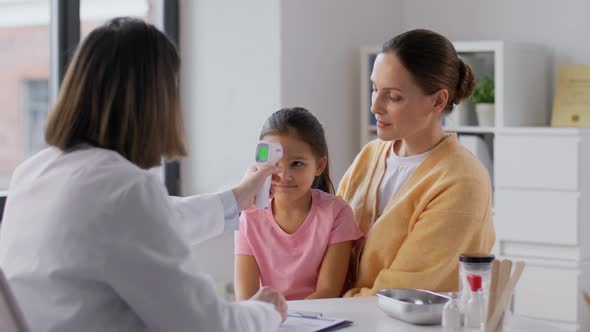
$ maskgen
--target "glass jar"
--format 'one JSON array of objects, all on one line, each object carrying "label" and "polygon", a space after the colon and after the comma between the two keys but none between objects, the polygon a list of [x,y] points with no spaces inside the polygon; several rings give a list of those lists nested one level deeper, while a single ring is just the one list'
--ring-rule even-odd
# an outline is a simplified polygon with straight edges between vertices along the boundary
[{"label": "glass jar", "polygon": [[450,298],[448,302],[444,305],[442,313],[442,327],[444,332],[461,332],[462,326],[462,314],[457,293],[452,293],[448,295]]},{"label": "glass jar", "polygon": [[496,256],[493,255],[464,254],[460,256],[459,273],[459,286],[460,302],[463,307],[465,307],[466,303],[469,298],[470,286],[467,276],[470,275],[477,275],[481,276],[484,302],[487,305],[489,297],[489,292],[491,277],[491,270],[492,262]]}]

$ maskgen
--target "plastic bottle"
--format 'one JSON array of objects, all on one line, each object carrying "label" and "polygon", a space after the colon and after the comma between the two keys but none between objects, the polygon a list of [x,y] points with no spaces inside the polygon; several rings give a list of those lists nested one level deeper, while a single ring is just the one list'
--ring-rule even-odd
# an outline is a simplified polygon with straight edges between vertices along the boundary
[{"label": "plastic bottle", "polygon": [[460,304],[458,297],[458,294],[452,294],[450,300],[444,305],[442,313],[442,326],[444,332],[460,332],[462,324],[462,316]]},{"label": "plastic bottle", "polygon": [[470,331],[479,330],[484,331],[485,308],[485,304],[482,287],[482,277],[479,275],[472,275],[467,276],[471,291],[465,307],[465,327]]}]

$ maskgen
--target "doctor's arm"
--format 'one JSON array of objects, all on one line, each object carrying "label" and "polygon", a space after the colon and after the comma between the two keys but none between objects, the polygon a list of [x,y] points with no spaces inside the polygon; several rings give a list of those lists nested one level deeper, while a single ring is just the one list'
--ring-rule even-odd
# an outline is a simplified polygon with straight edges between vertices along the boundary
[{"label": "doctor's arm", "polygon": [[[192,266],[189,246],[178,233],[169,220],[171,211],[164,191],[154,178],[134,185],[119,199],[119,207],[113,211],[114,217],[104,223],[102,231],[111,235],[104,238],[99,250],[103,251],[105,259],[102,263],[102,280],[110,286],[142,321],[146,326],[146,330],[163,331],[276,331],[281,321],[281,315],[277,310],[285,311],[279,295],[268,290],[258,298],[266,301],[246,301],[239,303],[229,303],[220,298],[216,293],[212,278],[196,271],[198,267]],[[210,205],[204,210],[216,208]],[[201,219],[194,219],[194,223],[199,223]]]},{"label": "doctor's arm", "polygon": [[172,207],[172,212],[174,227],[192,244],[197,244],[227,232],[238,228],[240,211],[251,207],[254,203],[255,196],[267,177],[278,171],[278,167],[270,166],[257,170],[255,166],[251,166],[238,186],[232,189],[221,193],[198,195],[186,197],[169,197],[169,202]]}]

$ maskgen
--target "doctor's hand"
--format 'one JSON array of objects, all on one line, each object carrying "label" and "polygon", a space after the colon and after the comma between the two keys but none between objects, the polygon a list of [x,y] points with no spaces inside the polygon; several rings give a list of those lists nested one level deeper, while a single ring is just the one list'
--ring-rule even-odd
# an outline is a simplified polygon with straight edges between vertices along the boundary
[{"label": "doctor's hand", "polygon": [[281,168],[274,166],[266,166],[260,169],[257,168],[256,165],[251,165],[239,185],[232,190],[237,202],[239,210],[241,211],[251,207],[254,203],[256,194],[263,185],[266,178],[271,175],[280,172]]},{"label": "doctor's hand", "polygon": [[250,300],[261,301],[270,303],[274,305],[276,310],[280,313],[283,322],[287,317],[287,304],[284,297],[279,293],[275,290],[269,287],[262,287]]}]

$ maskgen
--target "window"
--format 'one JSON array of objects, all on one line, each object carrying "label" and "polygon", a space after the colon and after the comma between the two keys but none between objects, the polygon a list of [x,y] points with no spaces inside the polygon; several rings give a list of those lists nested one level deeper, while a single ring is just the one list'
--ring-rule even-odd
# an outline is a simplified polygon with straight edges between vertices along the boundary
[{"label": "window", "polygon": [[27,142],[27,156],[30,156],[46,147],[44,136],[44,126],[49,108],[49,87],[48,80],[27,80],[24,85],[25,87],[25,99],[23,104],[25,105],[26,121],[25,141]]},{"label": "window", "polygon": [[[73,31],[80,31],[81,40],[95,27],[114,17],[129,16],[141,18],[162,27],[167,12],[170,27],[177,23],[178,0],[70,0],[66,2],[46,0],[0,0],[0,81],[0,180],[0,198],[4,195],[9,185],[11,176],[17,165],[46,146],[43,131],[52,100],[51,96],[55,95],[58,79],[52,72],[60,72],[68,57],[75,48],[78,37]],[[72,7],[75,13],[80,10],[80,25],[76,16],[70,16]],[[169,183],[178,182],[177,177],[171,176]],[[56,42],[58,36],[67,42],[63,44]],[[50,27],[50,21],[55,23],[56,30]],[[169,174],[174,175],[175,169],[171,167]],[[56,44],[52,46],[50,53],[50,41]],[[52,60],[49,54],[57,54]],[[170,191],[178,194],[178,188]]]},{"label": "window", "polygon": [[142,18],[148,22],[153,23],[153,9],[155,0],[127,0],[123,1],[117,0],[80,0],[80,22],[81,20],[80,38],[83,39],[91,31],[108,20],[116,17],[127,16]]},{"label": "window", "polygon": [[[48,107],[49,51],[49,29],[50,5],[49,0],[31,0],[27,1],[9,0],[1,0],[0,5],[0,73],[0,99],[2,107],[0,107],[0,192],[5,191],[10,181],[10,177],[16,166],[32,153],[37,152],[43,145],[38,143],[39,137],[31,132],[43,127],[44,123],[44,116]],[[29,127],[29,118],[32,122],[35,128]]]}]

